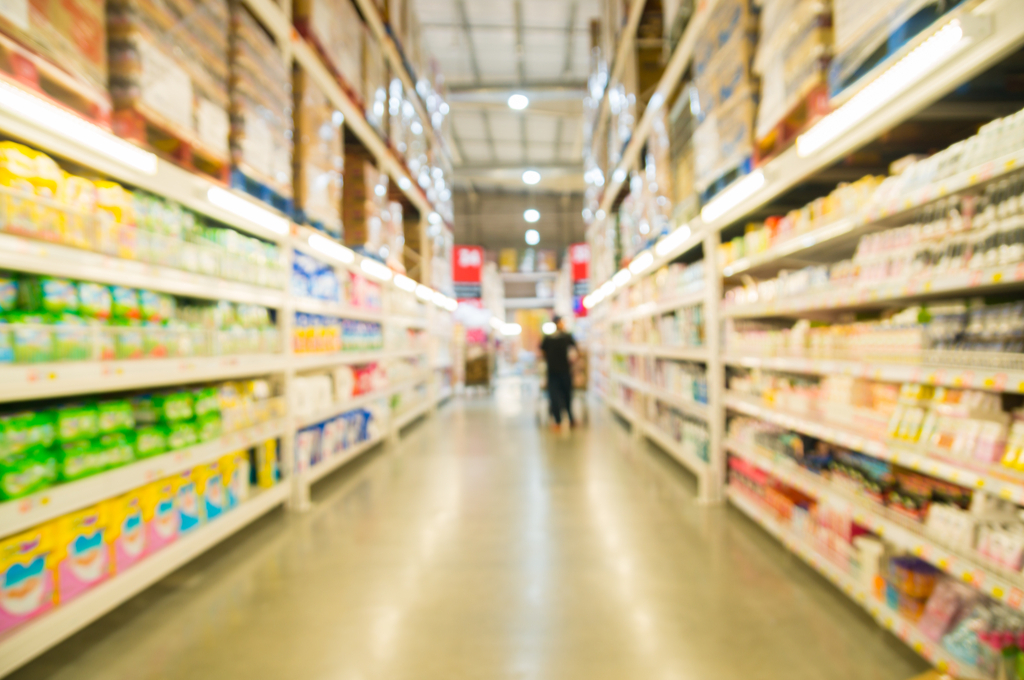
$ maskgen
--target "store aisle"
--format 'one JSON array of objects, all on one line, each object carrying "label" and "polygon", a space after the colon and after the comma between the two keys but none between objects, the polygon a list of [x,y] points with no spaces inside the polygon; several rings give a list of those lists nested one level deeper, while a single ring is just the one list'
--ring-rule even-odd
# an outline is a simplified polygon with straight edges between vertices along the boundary
[{"label": "store aisle", "polygon": [[904,680],[925,668],[913,652],[881,630],[850,602],[732,509],[698,507],[688,476],[652,447],[636,445],[606,411],[595,409],[592,427],[564,436],[536,429],[532,405],[515,382],[500,389],[495,397],[454,403],[412,428],[399,448],[378,451],[315,488],[313,511],[299,517],[278,513],[189,566],[12,676],[18,680],[240,678],[251,680],[486,680],[513,679],[576,680],[780,680]]}]

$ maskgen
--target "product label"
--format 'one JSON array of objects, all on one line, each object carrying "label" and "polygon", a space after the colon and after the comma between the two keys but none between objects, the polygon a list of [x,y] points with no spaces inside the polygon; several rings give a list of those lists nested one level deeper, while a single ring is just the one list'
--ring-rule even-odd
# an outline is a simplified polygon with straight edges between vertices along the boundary
[{"label": "product label", "polygon": [[29,30],[29,21],[28,0],[0,0],[0,16],[8,20],[23,30]]},{"label": "product label", "polygon": [[196,112],[196,129],[200,141],[215,151],[226,156],[228,152],[228,142],[230,126],[229,117],[227,111],[203,97],[199,97]]},{"label": "product label", "polygon": [[140,85],[142,102],[171,121],[189,130],[194,130],[193,111],[193,96],[192,83],[186,72],[178,66],[157,47],[145,41],[139,41],[138,48],[142,68]]}]

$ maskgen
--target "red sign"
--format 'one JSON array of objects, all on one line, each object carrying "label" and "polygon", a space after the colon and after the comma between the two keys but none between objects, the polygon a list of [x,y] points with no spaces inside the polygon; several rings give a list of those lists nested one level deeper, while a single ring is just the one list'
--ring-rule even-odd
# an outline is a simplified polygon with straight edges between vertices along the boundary
[{"label": "red sign", "polygon": [[478,246],[465,246],[455,245],[453,253],[453,283],[470,283],[479,284],[481,280],[481,273],[484,260],[483,248]]},{"label": "red sign", "polygon": [[573,282],[587,280],[589,277],[590,250],[589,244],[585,243],[572,244],[569,248],[569,255],[572,268],[572,278]]}]

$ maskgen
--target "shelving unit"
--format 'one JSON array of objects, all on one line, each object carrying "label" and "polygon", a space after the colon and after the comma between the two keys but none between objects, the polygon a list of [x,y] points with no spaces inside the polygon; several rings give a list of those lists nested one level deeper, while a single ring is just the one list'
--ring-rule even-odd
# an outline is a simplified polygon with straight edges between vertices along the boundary
[{"label": "shelving unit", "polygon": [[[767,387],[764,399],[725,389],[726,372],[747,369],[781,376],[840,377],[897,384],[906,383],[1018,395],[1024,393],[1024,367],[1009,354],[978,351],[888,349],[883,339],[862,353],[854,343],[833,350],[825,333],[799,351],[800,335],[787,329],[798,320],[850,324],[864,316],[950,299],[1013,294],[1024,291],[1024,264],[1007,257],[968,268],[925,269],[925,273],[864,283],[755,288],[748,283],[813,265],[827,265],[851,254],[863,236],[935,218],[928,216],[952,198],[1005,188],[1024,171],[1024,148],[985,147],[985,161],[959,164],[936,175],[919,175],[914,188],[870,203],[823,214],[813,211],[815,228],[779,230],[779,241],[745,240],[746,250],[735,257],[721,249],[723,230],[730,240],[771,214],[784,214],[827,194],[831,177],[856,178],[839,161],[866,147],[886,148],[882,133],[931,119],[919,113],[953,92],[970,99],[969,81],[1018,54],[1024,43],[1024,15],[1012,0],[963,2],[867,73],[831,106],[840,107],[941,31],[952,47],[928,65],[920,65],[896,95],[882,93],[884,104],[810,152],[794,143],[764,160],[753,158],[751,172],[703,196],[703,215],[673,225],[666,235],[621,263],[619,271],[593,283],[586,304],[592,321],[592,392],[629,423],[633,431],[674,455],[674,442],[652,427],[645,405],[655,400],[708,423],[711,460],[702,466],[689,459],[680,463],[698,474],[701,502],[728,500],[861,605],[883,626],[954,678],[988,677],[958,661],[883,603],[805,537],[780,524],[773,510],[742,488],[727,484],[729,456],[740,458],[808,496],[848,510],[856,522],[901,551],[917,557],[1017,611],[1024,598],[1024,576],[973,550],[954,549],[916,523],[780,456],[725,437],[726,418],[747,417],[1003,501],[1024,504],[1024,473],[1002,464],[939,455],[925,445],[885,439],[856,426],[853,417],[837,418],[825,403],[803,413],[787,412]],[[691,66],[695,44],[720,0],[698,3],[642,117],[634,127],[619,164],[606,171],[587,233],[591,243],[620,236],[607,227],[634,170],[646,177],[641,151],[648,148],[653,123],[664,111]],[[613,327],[647,323],[698,303],[703,306],[705,335],[701,350],[620,342],[612,332]],[[706,371],[708,402],[706,408],[651,386],[648,365],[653,358],[701,363]],[[668,263],[702,260],[705,268],[704,290],[673,298],[650,279]],[[755,336],[734,347],[725,343],[753,320],[776,340],[760,345]],[[724,289],[746,284],[746,294],[725,300]],[[810,121],[794,139],[814,131],[824,118]],[[937,151],[910,146],[904,153]],[[811,291],[782,296],[783,289]],[[996,115],[979,113],[979,121]]]}]

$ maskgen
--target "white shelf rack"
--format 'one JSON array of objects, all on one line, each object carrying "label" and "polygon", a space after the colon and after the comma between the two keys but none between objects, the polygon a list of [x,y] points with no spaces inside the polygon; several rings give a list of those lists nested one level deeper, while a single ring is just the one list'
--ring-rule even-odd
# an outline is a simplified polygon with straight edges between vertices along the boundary
[{"label": "white shelf rack", "polygon": [[607,322],[613,324],[667,314],[683,308],[705,303],[706,295],[702,289],[664,301],[643,303],[635,308],[623,313],[609,315]]},{"label": "white shelf rack", "polygon": [[291,365],[294,370],[301,372],[321,370],[342,365],[366,364],[376,362],[395,359],[415,358],[426,354],[427,350],[423,349],[403,350],[391,350],[381,349],[366,351],[346,351],[330,353],[311,353],[294,355]]},{"label": "white shelf rack", "polygon": [[369,310],[351,306],[340,302],[304,297],[295,297],[293,304],[294,310],[298,312],[361,321],[384,323],[389,317],[381,310]]},{"label": "white shelf rack", "polygon": [[315,483],[384,441],[384,436],[377,436],[359,443],[342,452],[341,454],[328,459],[310,467],[303,476],[308,485]]},{"label": "white shelf rack", "polygon": [[202,464],[212,462],[229,453],[250,448],[264,441],[282,436],[287,428],[284,419],[277,419],[231,433],[227,433],[209,442],[149,458],[72,482],[55,486],[20,499],[0,503],[0,538],[12,535],[42,523],[141,487],[152,482],[180,473]]},{"label": "white shelf rack", "polygon": [[613,372],[610,376],[610,379],[674,407],[686,414],[707,421],[708,419],[708,410],[707,405],[691,400],[686,400],[680,395],[661,389],[641,380]]},{"label": "white shelf rack", "polygon": [[802,358],[792,357],[763,357],[727,355],[722,358],[725,364],[733,366],[814,375],[844,375],[892,383],[915,383],[969,389],[976,389],[1024,394],[1024,370],[1004,370],[968,365],[950,365],[908,362],[904,363]]},{"label": "white shelf rack", "polygon": [[336,403],[315,413],[296,417],[296,429],[302,429],[316,425],[353,410],[360,408],[408,388],[429,381],[430,373],[425,371],[416,377],[388,387],[355,397],[340,403]]},{"label": "white shelf rack", "polygon": [[705,347],[676,347],[652,345],[630,344],[612,344],[607,347],[610,352],[627,355],[646,356],[697,362],[708,362],[709,353]]},{"label": "white shelf rack", "polygon": [[213,521],[200,527],[120,574],[86,592],[67,604],[63,604],[6,634],[0,643],[0,676],[6,675],[101,617],[123,603],[285,502],[289,494],[288,484],[281,483],[272,488],[256,492],[245,502]]},{"label": "white shelf rack", "polygon": [[731,454],[744,459],[789,485],[821,501],[826,501],[832,506],[846,509],[855,522],[877,534],[893,545],[930,563],[956,579],[973,586],[982,592],[1016,610],[1021,610],[1024,593],[1024,575],[991,563],[980,555],[970,555],[943,544],[938,538],[925,534],[924,526],[895,514],[870,500],[831,484],[828,480],[802,468],[794,461],[777,456],[741,442],[726,440],[726,448]]},{"label": "white shelf rack", "polygon": [[962,663],[921,632],[916,625],[881,603],[855,579],[841,569],[812,545],[773,518],[768,508],[752,498],[745,490],[729,487],[726,493],[731,503],[816,571],[822,575],[869,613],[881,626],[892,633],[941,671],[961,680],[979,680],[988,677],[978,669]]}]

